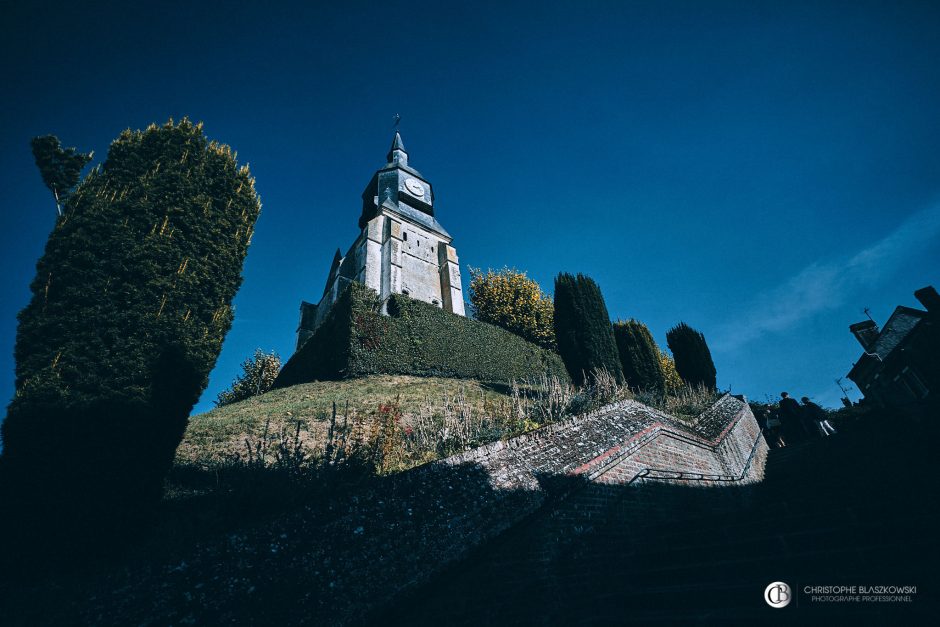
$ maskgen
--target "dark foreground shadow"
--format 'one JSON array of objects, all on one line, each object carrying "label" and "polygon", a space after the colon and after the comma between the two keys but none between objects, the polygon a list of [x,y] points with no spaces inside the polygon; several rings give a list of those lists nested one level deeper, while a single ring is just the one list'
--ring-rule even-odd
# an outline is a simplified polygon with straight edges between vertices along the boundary
[{"label": "dark foreground shadow", "polygon": [[[770,453],[764,483],[746,487],[649,484],[639,487],[586,482],[569,476],[541,476],[539,489],[493,490],[489,474],[477,465],[434,465],[386,478],[354,474],[302,478],[257,468],[238,480],[195,471],[184,483],[200,487],[191,498],[164,502],[130,544],[105,556],[86,555],[84,563],[61,562],[55,571],[26,576],[6,571],[0,599],[0,624],[275,624],[540,625],[820,623],[847,620],[862,624],[909,624],[935,608],[938,596],[932,556],[936,554],[936,489],[929,455],[935,439],[910,437],[910,430],[886,430],[881,426]],[[775,581],[787,582],[797,591],[812,585],[918,586],[911,602],[818,604],[799,594],[788,608],[773,610],[762,600],[765,587]],[[212,489],[220,480],[229,490]]]},{"label": "dark foreground shadow", "polygon": [[[923,423],[867,424],[825,441],[817,440],[771,453],[763,483],[744,487],[649,484],[636,488],[598,484],[560,485],[574,480],[554,477],[552,492],[569,496],[549,504],[506,533],[434,577],[431,582],[372,612],[362,624],[548,625],[834,623],[849,619],[858,624],[896,624],[919,620],[936,611],[940,598],[934,564],[936,554],[937,492],[929,455],[934,445],[935,426]],[[862,602],[863,594],[808,594],[807,588],[835,586],[917,586],[914,594],[888,594]],[[794,598],[790,606],[774,610],[764,600],[765,587],[780,580],[792,586]]]}]

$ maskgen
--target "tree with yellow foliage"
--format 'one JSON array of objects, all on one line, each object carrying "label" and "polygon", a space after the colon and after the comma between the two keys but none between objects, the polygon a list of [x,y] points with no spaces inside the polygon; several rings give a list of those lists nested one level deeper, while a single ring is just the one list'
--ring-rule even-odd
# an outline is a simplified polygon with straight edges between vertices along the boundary
[{"label": "tree with yellow foliage", "polygon": [[489,269],[484,273],[481,269],[471,267],[470,298],[471,307],[476,319],[499,326],[542,347],[554,350],[556,346],[554,326],[554,304],[552,299],[544,294],[537,282],[527,277],[526,273],[507,267],[497,271]]},{"label": "tree with yellow foliage", "polygon": [[675,363],[672,357],[664,351],[660,351],[660,361],[665,378],[665,392],[670,393],[674,392],[682,387],[684,383],[676,369]]}]

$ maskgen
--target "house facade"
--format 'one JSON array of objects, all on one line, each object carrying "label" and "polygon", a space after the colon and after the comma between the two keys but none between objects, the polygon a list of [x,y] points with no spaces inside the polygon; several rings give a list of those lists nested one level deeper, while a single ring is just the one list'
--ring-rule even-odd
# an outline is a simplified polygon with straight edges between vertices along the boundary
[{"label": "house facade", "polygon": [[915,292],[915,297],[924,305],[925,310],[901,306],[897,307],[881,329],[874,321],[868,320],[850,325],[850,330],[863,348],[863,353],[847,375],[863,394],[867,402],[883,407],[902,407],[936,402],[940,391],[940,337],[940,297],[934,288],[928,286]]}]

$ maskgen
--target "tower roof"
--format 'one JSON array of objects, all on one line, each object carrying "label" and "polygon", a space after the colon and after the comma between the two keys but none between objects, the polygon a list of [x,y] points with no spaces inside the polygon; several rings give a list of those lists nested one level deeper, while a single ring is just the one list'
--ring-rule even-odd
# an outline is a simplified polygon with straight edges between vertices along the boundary
[{"label": "tower roof", "polygon": [[[432,186],[419,171],[409,165],[408,158],[400,132],[396,130],[387,157],[387,163],[375,173],[362,195],[363,209],[359,221],[360,228],[364,228],[365,224],[375,216],[380,206],[385,205],[387,201],[394,205],[408,206],[416,212],[423,213],[433,218],[434,214],[433,204],[434,198]],[[446,235],[439,224],[433,223],[428,227]],[[399,214],[407,210],[400,208]]]},{"label": "tower roof", "polygon": [[407,164],[407,152],[403,144],[400,132],[396,131],[391,147],[387,155],[387,159],[389,163],[398,163]]},{"label": "tower roof", "polygon": [[412,207],[405,203],[399,203],[387,198],[387,200],[381,202],[381,206],[390,210],[406,218],[427,229],[435,232],[449,239],[452,237],[433,216]]}]

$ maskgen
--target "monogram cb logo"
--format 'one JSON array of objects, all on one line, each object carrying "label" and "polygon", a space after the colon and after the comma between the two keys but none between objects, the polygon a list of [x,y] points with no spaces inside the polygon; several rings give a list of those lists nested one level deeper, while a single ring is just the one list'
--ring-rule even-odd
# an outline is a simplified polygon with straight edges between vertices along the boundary
[{"label": "monogram cb logo", "polygon": [[783,582],[773,582],[766,587],[764,594],[764,598],[768,605],[774,608],[781,608],[785,607],[790,603],[792,596],[791,589],[789,585]]}]

